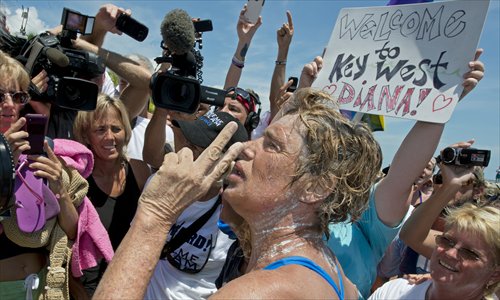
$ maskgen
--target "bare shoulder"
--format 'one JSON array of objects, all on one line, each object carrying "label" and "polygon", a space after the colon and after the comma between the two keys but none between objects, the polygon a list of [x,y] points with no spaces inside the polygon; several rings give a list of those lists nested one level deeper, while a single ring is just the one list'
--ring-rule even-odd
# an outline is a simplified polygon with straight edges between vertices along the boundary
[{"label": "bare shoulder", "polygon": [[262,299],[293,298],[314,298],[318,299],[323,298],[334,299],[338,299],[334,289],[330,286],[328,282],[314,272],[302,266],[294,265],[288,265],[275,270],[260,270],[251,272],[239,278],[228,283],[210,298],[217,299],[251,299],[258,298]]},{"label": "bare shoulder", "polygon": [[151,170],[148,164],[141,160],[131,159],[129,159],[129,163],[132,170],[137,183],[141,191],[142,191],[147,180],[151,174]]}]

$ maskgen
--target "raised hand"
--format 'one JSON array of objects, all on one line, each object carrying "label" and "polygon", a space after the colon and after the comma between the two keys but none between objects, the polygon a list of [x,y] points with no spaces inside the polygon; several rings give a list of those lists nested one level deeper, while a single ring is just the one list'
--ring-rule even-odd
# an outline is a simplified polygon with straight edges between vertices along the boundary
[{"label": "raised hand", "polygon": [[462,99],[470,92],[475,88],[478,83],[484,76],[484,69],[485,71],[484,64],[478,60],[484,50],[482,49],[477,49],[475,54],[474,61],[469,62],[469,66],[470,70],[463,75],[464,80],[462,84],[464,87],[463,91],[460,97],[460,101]]},{"label": "raised hand", "polygon": [[294,29],[292,17],[290,10],[286,12],[288,22],[283,24],[277,31],[277,37],[278,47],[280,48],[284,48],[284,47],[288,48],[292,40],[294,32]]},{"label": "raised hand", "polygon": [[116,19],[123,13],[128,15],[132,15],[130,10],[126,10],[120,7],[118,7],[112,4],[106,4],[101,7],[96,15],[95,24],[96,28],[109,32],[121,35],[123,33],[117,29],[115,25],[116,23]]},{"label": "raised hand", "polygon": [[27,141],[28,133],[22,129],[26,123],[26,119],[23,117],[18,119],[15,123],[13,123],[10,127],[4,134],[5,137],[11,149],[13,156],[13,160],[16,165],[18,163],[19,157],[21,153],[30,149],[29,141]]},{"label": "raised hand", "polygon": [[321,56],[317,56],[311,63],[306,64],[303,68],[299,81],[298,88],[312,87],[311,86],[312,84],[317,77],[323,66],[323,60]]},{"label": "raised hand", "polygon": [[[474,181],[473,167],[465,166],[459,166],[455,165],[445,164],[441,162],[439,165],[441,172],[443,180],[443,185],[445,185],[459,189],[460,187],[468,185]],[[456,143],[448,147],[454,148],[463,149],[471,147],[475,140],[468,140],[470,141]]]},{"label": "raised hand", "polygon": [[48,185],[52,192],[56,195],[61,195],[66,193],[66,190],[63,184],[62,174],[63,166],[60,160],[54,153],[52,149],[48,145],[47,141],[44,141],[44,150],[47,156],[41,155],[29,155],[28,157],[31,162],[29,167],[36,170],[34,174],[39,177],[44,178],[48,180]]},{"label": "raised hand", "polygon": [[245,42],[250,43],[253,37],[257,30],[262,24],[262,18],[260,15],[256,23],[254,24],[247,22],[245,16],[244,16],[247,9],[247,8],[246,4],[243,9],[240,12],[239,19],[237,25],[237,32],[240,42]]}]

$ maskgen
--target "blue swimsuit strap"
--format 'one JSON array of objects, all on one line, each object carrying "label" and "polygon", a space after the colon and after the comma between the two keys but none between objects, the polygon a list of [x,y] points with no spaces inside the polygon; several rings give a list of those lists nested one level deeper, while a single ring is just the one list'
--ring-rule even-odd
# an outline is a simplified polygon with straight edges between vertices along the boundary
[{"label": "blue swimsuit strap", "polygon": [[276,261],[263,268],[265,270],[274,270],[279,268],[283,266],[294,264],[303,266],[315,272],[321,276],[333,287],[339,298],[339,299],[344,300],[344,289],[341,275],[339,271],[338,267],[336,263],[334,264],[336,272],[337,272],[339,280],[340,291],[336,284],[328,273],[324,271],[321,267],[311,260],[307,258],[299,256],[291,256]]}]

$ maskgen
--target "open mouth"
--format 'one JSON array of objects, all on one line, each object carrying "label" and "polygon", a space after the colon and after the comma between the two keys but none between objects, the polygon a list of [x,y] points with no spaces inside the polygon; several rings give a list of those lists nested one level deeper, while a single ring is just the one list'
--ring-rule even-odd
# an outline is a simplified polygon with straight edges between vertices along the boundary
[{"label": "open mouth", "polygon": [[439,260],[439,264],[446,269],[452,272],[458,272],[458,270],[447,264],[441,260]]},{"label": "open mouth", "polygon": [[244,176],[244,174],[242,170],[241,165],[239,162],[236,162],[234,165],[234,166],[231,173],[243,178]]},{"label": "open mouth", "polygon": [[116,146],[114,145],[110,146],[104,146],[103,148],[110,151],[116,149]]}]

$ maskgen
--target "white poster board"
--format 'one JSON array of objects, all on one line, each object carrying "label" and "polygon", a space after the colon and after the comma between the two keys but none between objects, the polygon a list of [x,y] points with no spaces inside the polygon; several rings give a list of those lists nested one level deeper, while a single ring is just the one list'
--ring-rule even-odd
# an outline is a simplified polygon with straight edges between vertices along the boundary
[{"label": "white poster board", "polygon": [[488,9],[489,0],[466,1],[458,0],[406,5],[343,9],[340,12],[324,56],[323,68],[313,86],[325,91],[338,99],[341,109],[366,113],[441,123],[448,121],[457,103],[462,90],[463,74],[469,71],[468,62],[473,60]]}]

